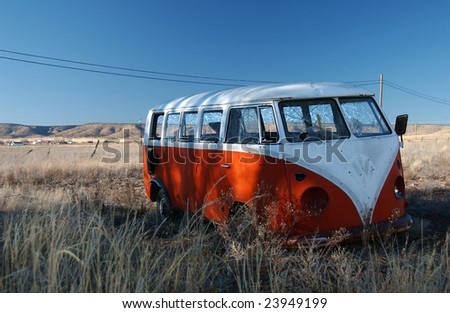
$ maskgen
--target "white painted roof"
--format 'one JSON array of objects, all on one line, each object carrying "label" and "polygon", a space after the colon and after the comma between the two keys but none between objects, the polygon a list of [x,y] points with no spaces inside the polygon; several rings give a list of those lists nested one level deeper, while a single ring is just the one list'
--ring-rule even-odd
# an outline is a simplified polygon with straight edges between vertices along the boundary
[{"label": "white painted roof", "polygon": [[260,85],[240,87],[231,89],[202,93],[165,102],[153,108],[152,110],[158,110],[182,108],[203,106],[217,104],[230,104],[256,102],[278,99],[306,99],[328,97],[359,96],[370,96],[374,95],[370,91],[355,85],[340,83],[295,83],[291,84],[280,84]]}]

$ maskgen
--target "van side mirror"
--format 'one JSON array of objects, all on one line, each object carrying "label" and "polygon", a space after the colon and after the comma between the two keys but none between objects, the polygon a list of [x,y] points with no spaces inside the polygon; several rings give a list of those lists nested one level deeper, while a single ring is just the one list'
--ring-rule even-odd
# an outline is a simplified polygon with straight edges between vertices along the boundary
[{"label": "van side mirror", "polygon": [[395,131],[399,137],[405,134],[406,132],[408,119],[408,115],[407,114],[403,114],[396,117],[395,130]]},{"label": "van side mirror", "polygon": [[395,131],[399,137],[400,135],[401,143],[401,144],[402,149],[404,145],[403,140],[403,136],[406,132],[408,117],[407,113],[396,117],[395,130]]}]

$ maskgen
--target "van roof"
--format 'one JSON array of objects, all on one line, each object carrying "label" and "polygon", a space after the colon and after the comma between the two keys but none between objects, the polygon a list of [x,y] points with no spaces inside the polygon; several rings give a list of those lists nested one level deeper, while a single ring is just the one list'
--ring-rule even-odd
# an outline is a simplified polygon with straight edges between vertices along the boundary
[{"label": "van roof", "polygon": [[153,108],[152,110],[158,110],[197,107],[218,104],[231,104],[255,102],[286,99],[302,99],[351,96],[373,96],[373,94],[367,90],[358,86],[342,83],[294,83],[290,84],[281,84],[259,85],[247,86],[217,91],[196,94],[191,96],[184,97],[165,102]]}]

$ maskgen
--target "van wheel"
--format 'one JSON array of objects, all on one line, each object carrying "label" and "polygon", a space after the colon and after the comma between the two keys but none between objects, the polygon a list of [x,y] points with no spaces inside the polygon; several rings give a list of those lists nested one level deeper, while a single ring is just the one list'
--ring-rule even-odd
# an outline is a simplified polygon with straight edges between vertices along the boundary
[{"label": "van wheel", "polygon": [[170,202],[170,200],[166,193],[165,193],[163,189],[160,189],[157,195],[156,204],[156,219],[158,224],[160,224],[166,220],[171,218],[173,216],[174,210]]}]

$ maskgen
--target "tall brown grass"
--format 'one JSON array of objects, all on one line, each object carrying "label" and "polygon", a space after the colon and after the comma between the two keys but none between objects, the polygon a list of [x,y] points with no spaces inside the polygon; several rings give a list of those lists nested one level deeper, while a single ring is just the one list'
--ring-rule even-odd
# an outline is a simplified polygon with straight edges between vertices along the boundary
[{"label": "tall brown grass", "polygon": [[[0,292],[448,292],[450,285],[450,233],[445,231],[433,242],[423,236],[413,240],[404,235],[389,237],[354,245],[331,245],[321,248],[313,245],[287,249],[281,247],[280,239],[258,222],[250,209],[239,221],[231,221],[228,225],[214,226],[197,216],[186,214],[157,226],[154,216],[154,206],[145,199],[138,150],[133,148],[130,164],[106,164],[99,162],[106,152],[100,150],[90,159],[94,146],[52,147],[36,147],[28,155],[29,147],[0,148]],[[244,241],[231,226],[246,224]],[[405,149],[405,163],[410,164],[409,157]]]},{"label": "tall brown grass", "polygon": [[446,141],[434,141],[429,142],[423,141],[406,141],[404,149],[402,150],[404,167],[405,167],[406,181],[412,183],[417,180],[423,180],[429,182],[441,183],[445,184],[450,182],[450,142]]}]

